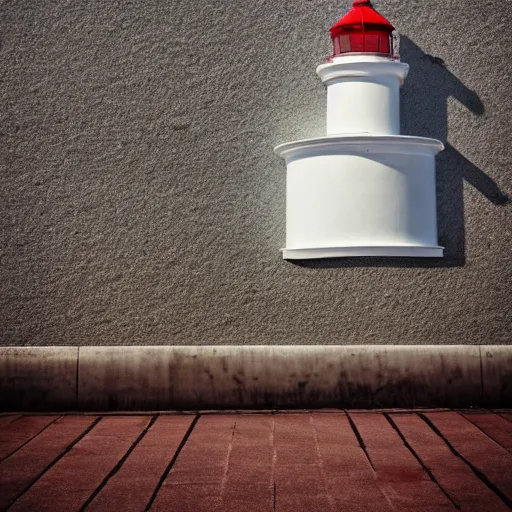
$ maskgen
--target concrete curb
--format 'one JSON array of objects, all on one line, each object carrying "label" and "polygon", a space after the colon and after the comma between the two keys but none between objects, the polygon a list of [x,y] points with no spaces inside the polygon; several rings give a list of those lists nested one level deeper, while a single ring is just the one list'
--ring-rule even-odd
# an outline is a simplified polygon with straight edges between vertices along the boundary
[{"label": "concrete curb", "polygon": [[64,347],[0,347],[0,411],[117,410],[179,410],[229,408],[313,408],[326,407],[359,408],[416,407],[512,407],[512,346],[359,346],[240,346]]},{"label": "concrete curb", "polygon": [[0,351],[0,410],[7,411],[71,410],[77,407],[77,387],[78,347],[2,347]]}]

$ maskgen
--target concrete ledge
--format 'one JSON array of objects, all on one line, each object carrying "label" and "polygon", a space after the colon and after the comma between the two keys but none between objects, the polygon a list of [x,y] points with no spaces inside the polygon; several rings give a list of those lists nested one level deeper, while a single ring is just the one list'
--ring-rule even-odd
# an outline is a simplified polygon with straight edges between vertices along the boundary
[{"label": "concrete ledge", "polygon": [[44,411],[50,410],[57,411],[75,409],[77,402],[77,373],[78,347],[5,347],[0,349],[0,410],[7,411]]},{"label": "concrete ledge", "polygon": [[481,406],[512,407],[512,346],[232,346],[84,347],[0,348],[0,406],[2,410],[179,410],[227,408],[316,408],[461,407]]},{"label": "concrete ledge", "polygon": [[486,407],[501,407],[502,402],[509,407],[512,402],[512,351],[510,346],[481,346],[483,384],[483,405]]},{"label": "concrete ledge", "polygon": [[204,347],[88,347],[80,349],[79,378],[79,407],[88,410],[128,410],[136,408],[162,409],[280,407],[405,407],[422,406],[465,407],[481,404],[480,347],[462,346],[285,346]]}]

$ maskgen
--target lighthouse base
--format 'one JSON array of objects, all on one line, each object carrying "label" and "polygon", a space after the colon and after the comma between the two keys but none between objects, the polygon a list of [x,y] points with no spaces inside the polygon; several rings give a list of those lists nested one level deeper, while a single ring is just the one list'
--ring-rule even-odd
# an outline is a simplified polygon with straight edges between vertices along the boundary
[{"label": "lighthouse base", "polygon": [[385,257],[442,257],[444,248],[439,246],[430,247],[424,246],[386,246],[364,247],[336,247],[320,248],[298,249],[282,249],[283,259],[292,260],[349,257],[370,257],[374,256]]},{"label": "lighthouse base", "polygon": [[442,143],[434,139],[393,135],[372,136],[368,135],[338,135],[289,143],[276,147],[276,153],[286,159],[287,167],[287,197],[286,248],[282,250],[284,259],[304,259],[361,256],[406,257],[443,257],[443,248],[438,246],[437,235],[435,168],[435,156],[443,147]]}]

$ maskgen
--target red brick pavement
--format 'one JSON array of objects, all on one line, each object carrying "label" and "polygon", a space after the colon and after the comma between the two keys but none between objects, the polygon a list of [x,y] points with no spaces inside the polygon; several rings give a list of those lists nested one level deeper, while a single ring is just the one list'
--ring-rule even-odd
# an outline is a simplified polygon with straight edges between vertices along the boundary
[{"label": "red brick pavement", "polygon": [[512,413],[437,411],[348,412],[331,410],[246,413],[151,414],[38,416],[32,415],[0,415],[0,511],[175,511],[301,512],[434,511],[456,510],[490,512],[512,510]]}]

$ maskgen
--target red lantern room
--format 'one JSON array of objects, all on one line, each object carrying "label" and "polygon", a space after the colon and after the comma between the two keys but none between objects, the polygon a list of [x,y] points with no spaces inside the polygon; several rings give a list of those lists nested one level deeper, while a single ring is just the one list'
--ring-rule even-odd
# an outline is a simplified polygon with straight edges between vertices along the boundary
[{"label": "red lantern room", "polygon": [[392,38],[391,34],[394,29],[390,22],[376,11],[369,0],[355,0],[352,7],[330,30],[331,37],[333,41],[333,56],[348,53],[367,53],[392,55],[393,51]]}]

